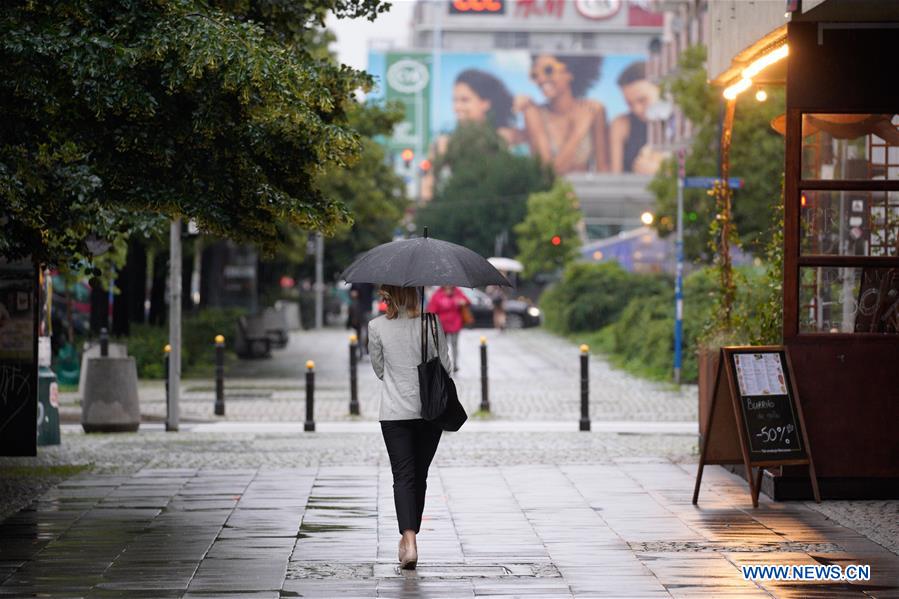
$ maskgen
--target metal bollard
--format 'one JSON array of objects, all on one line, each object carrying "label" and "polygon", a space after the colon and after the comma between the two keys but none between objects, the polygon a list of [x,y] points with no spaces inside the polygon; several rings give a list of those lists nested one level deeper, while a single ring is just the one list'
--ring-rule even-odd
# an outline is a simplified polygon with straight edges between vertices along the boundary
[{"label": "metal bollard", "polygon": [[168,422],[169,410],[169,367],[169,361],[171,349],[171,344],[166,344],[163,349],[164,353],[164,369],[165,389],[166,411],[166,422]]},{"label": "metal bollard", "polygon": [[104,327],[100,329],[100,335],[99,339],[100,343],[100,353],[101,357],[108,357],[109,353],[109,336],[107,328]]},{"label": "metal bollard", "polygon": [[581,408],[580,431],[590,431],[591,425],[589,414],[589,346],[583,343],[580,347],[581,392]]},{"label": "metal bollard", "polygon": [[350,355],[350,398],[349,411],[350,415],[359,415],[360,413],[358,398],[358,382],[357,375],[358,353],[358,339],[356,335],[351,335],[349,339],[350,341],[349,351]]},{"label": "metal bollard", "polygon": [[315,432],[314,411],[314,404],[315,366],[314,361],[310,360],[306,362],[306,419],[304,425],[304,432]]},{"label": "metal bollard", "polygon": [[490,410],[488,387],[488,369],[487,346],[487,341],[486,337],[482,336],[480,338],[480,354],[481,376],[481,399],[480,410],[484,412],[489,412]]},{"label": "metal bollard", "polygon": [[225,339],[223,335],[217,335],[214,340],[215,342],[215,397],[214,414],[218,416],[225,416],[224,380],[224,357]]}]

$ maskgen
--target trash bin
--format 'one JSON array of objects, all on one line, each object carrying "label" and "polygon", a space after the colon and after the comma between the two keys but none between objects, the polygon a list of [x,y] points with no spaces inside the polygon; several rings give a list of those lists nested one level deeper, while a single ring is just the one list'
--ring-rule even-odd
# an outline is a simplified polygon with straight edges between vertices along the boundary
[{"label": "trash bin", "polygon": [[45,366],[40,366],[38,373],[38,387],[39,395],[38,399],[37,446],[60,445],[60,429],[58,391],[57,378],[53,371]]}]

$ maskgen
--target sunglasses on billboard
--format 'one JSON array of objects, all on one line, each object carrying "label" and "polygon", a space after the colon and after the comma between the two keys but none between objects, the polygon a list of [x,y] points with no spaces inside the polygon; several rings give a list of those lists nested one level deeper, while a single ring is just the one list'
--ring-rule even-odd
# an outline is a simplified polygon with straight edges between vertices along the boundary
[{"label": "sunglasses on billboard", "polygon": [[530,75],[532,79],[537,79],[541,74],[547,77],[551,77],[555,72],[557,66],[549,64],[542,67],[542,69],[532,69]]}]

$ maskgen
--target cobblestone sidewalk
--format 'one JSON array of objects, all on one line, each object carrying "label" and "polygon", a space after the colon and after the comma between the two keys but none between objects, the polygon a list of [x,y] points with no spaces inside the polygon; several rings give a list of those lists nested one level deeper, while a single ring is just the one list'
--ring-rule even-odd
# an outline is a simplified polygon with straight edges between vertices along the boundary
[{"label": "cobblestone sidewalk", "polygon": [[[537,328],[500,333],[490,330],[463,330],[460,337],[461,369],[455,376],[461,399],[469,413],[477,411],[481,399],[479,349],[479,336],[488,338],[491,416],[498,419],[546,421],[551,420],[577,421],[580,411],[579,352],[575,344]],[[287,349],[273,351],[273,358],[266,360],[239,361],[228,369],[226,383],[226,419],[241,421],[301,421],[305,413],[305,362],[311,358],[316,363],[316,419],[322,421],[350,420],[349,409],[348,334],[340,329],[293,332]],[[592,417],[599,420],[670,421],[697,421],[697,388],[693,385],[675,386],[649,382],[612,368],[602,356],[593,355],[590,362]],[[185,380],[183,387],[180,416],[187,421],[209,421],[221,418],[214,415],[214,386],[212,380]],[[376,420],[378,382],[365,358],[358,366],[361,419]],[[141,410],[146,419],[159,420],[165,417],[164,388],[160,381],[140,384]],[[70,421],[79,421],[80,409],[75,403],[78,394],[64,394],[64,408]]]}]

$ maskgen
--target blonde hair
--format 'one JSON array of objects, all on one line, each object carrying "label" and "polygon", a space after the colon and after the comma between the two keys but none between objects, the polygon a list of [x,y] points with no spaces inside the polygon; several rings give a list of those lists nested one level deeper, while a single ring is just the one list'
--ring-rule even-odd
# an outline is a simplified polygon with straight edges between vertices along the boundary
[{"label": "blonde hair", "polygon": [[387,304],[386,317],[391,320],[397,318],[400,310],[404,308],[410,317],[417,317],[420,311],[419,304],[420,300],[417,288],[411,287],[401,287],[390,285],[382,285],[379,292],[381,296]]}]

